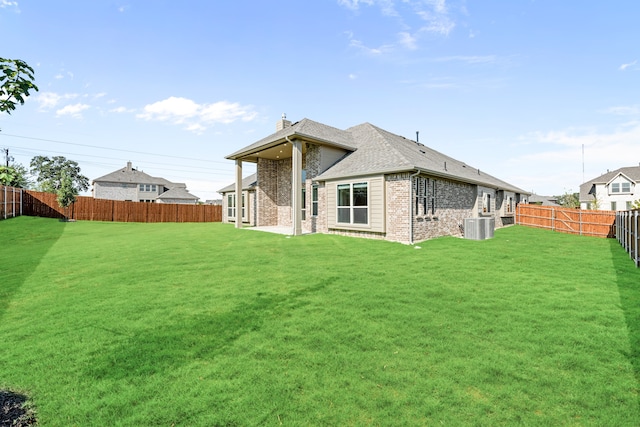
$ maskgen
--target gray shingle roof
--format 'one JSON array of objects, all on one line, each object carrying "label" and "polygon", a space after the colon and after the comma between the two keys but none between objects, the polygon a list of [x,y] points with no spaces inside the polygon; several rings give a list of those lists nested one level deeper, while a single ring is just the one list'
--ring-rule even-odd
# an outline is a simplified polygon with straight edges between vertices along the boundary
[{"label": "gray shingle roof", "polygon": [[451,179],[524,194],[530,193],[457,160],[443,154],[424,145],[389,132],[370,124],[366,123],[342,130],[313,121],[306,118],[298,122],[227,156],[226,159],[236,159],[251,155],[284,142],[286,137],[293,137],[342,148],[349,152],[345,157],[317,177],[318,181],[331,180],[366,175],[413,171],[419,170],[425,173]]},{"label": "gray shingle roof", "polygon": [[147,184],[165,185],[168,181],[162,178],[153,177],[141,171],[135,169],[133,168],[125,167],[93,180],[95,182],[107,182],[124,183]]},{"label": "gray shingle roof", "polygon": [[175,187],[168,190],[157,197],[159,199],[175,199],[194,200],[198,200],[200,198],[190,193],[183,187]]},{"label": "gray shingle roof", "polygon": [[250,145],[225,157],[232,160],[279,144],[285,141],[285,137],[292,137],[310,140],[351,150],[355,149],[351,134],[348,132],[304,118],[302,121],[297,122],[292,125],[274,133]]},{"label": "gray shingle roof", "polygon": [[594,184],[606,184],[621,173],[636,183],[640,183],[640,166],[634,166],[632,167],[623,167],[606,173],[588,181],[580,185],[580,201],[593,201],[593,197],[589,193]]},{"label": "gray shingle roof", "polygon": [[[254,188],[257,184],[257,174],[256,173],[249,175],[242,180],[242,190],[250,190]],[[235,182],[219,190],[218,189],[218,193],[235,192]]]},{"label": "gray shingle roof", "polygon": [[461,181],[468,182],[524,194],[530,193],[453,158],[445,155],[424,145],[389,132],[368,123],[365,123],[348,129],[357,145],[357,150],[349,154],[339,162],[317,177],[318,180],[330,180],[369,174],[388,173],[419,170],[429,174]]}]

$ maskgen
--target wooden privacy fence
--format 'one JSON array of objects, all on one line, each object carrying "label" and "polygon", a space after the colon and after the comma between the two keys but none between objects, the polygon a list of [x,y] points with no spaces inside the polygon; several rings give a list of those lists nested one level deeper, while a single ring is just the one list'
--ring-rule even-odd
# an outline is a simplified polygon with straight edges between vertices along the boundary
[{"label": "wooden privacy fence", "polygon": [[76,202],[70,206],[65,215],[65,210],[58,205],[55,194],[26,190],[22,190],[22,215],[56,218],[68,217],[69,219],[82,220],[126,222],[222,222],[222,207],[214,205],[196,205],[151,203],[109,200],[82,196],[78,196]]},{"label": "wooden privacy fence", "polygon": [[5,219],[21,215],[22,203],[23,190],[18,188],[4,186],[0,186],[0,219]]},{"label": "wooden privacy fence", "polygon": [[614,227],[616,215],[615,211],[583,210],[557,207],[526,204],[519,204],[516,211],[516,223],[522,225],[539,228],[543,228],[564,233],[607,238],[611,238],[615,237],[615,227]]},{"label": "wooden privacy fence", "polygon": [[640,240],[640,235],[638,226],[640,218],[640,211],[635,210],[633,211],[622,211],[616,213],[615,225],[616,237],[619,242],[623,247],[627,251],[637,267],[640,266],[640,256],[639,252]]}]

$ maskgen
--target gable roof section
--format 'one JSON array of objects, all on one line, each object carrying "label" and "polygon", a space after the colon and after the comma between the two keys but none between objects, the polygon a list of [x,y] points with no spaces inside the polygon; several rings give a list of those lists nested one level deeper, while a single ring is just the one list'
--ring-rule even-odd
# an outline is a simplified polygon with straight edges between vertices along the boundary
[{"label": "gable roof section", "polygon": [[233,160],[247,156],[286,142],[286,137],[306,140],[323,145],[336,146],[351,151],[356,150],[350,133],[327,125],[310,120],[306,118],[289,126],[225,157],[227,159]]},{"label": "gable roof section", "polygon": [[593,201],[593,197],[590,195],[594,186],[598,184],[602,184],[605,185],[609,183],[619,175],[623,175],[628,179],[637,184],[640,183],[640,166],[635,166],[631,167],[623,167],[606,173],[588,181],[580,185],[580,201]]},{"label": "gable roof section", "polygon": [[[257,184],[257,173],[252,174],[242,179],[242,190],[250,190],[254,189]],[[221,194],[229,192],[235,192],[235,183],[233,183],[217,191]]]},{"label": "gable roof section", "polygon": [[187,191],[185,187],[175,187],[168,190],[157,197],[157,199],[172,199],[193,200],[199,200],[198,196],[193,195]]},{"label": "gable roof section", "polygon": [[127,166],[123,168],[93,180],[93,182],[108,182],[123,183],[146,184],[164,185],[169,182],[162,178],[153,177],[141,171]]},{"label": "gable roof section", "polygon": [[431,175],[524,194],[530,193],[470,166],[419,143],[389,132],[368,123],[364,123],[347,130],[357,142],[358,149],[348,155],[316,178],[320,181],[376,174],[414,171],[418,170]]}]

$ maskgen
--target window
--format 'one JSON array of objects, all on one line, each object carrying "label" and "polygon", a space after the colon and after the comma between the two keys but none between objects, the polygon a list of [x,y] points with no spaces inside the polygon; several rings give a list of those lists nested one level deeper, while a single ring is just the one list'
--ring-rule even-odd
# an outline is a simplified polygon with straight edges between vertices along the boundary
[{"label": "window", "polygon": [[631,186],[629,182],[625,182],[621,183],[621,192],[626,193],[630,193],[631,191]]},{"label": "window", "polygon": [[614,193],[619,193],[620,191],[620,183],[612,183],[611,186],[611,192]]},{"label": "window", "polygon": [[613,211],[617,210],[617,202],[613,201],[611,203],[611,209],[609,209]]},{"label": "window", "polygon": [[[436,198],[436,180],[432,180],[431,202],[431,214],[434,215],[435,215]],[[428,181],[427,184],[428,186]]]},{"label": "window", "polygon": [[317,216],[318,214],[318,186],[319,185],[315,184],[312,187],[312,216]]},{"label": "window", "polygon": [[510,195],[508,198],[507,196],[506,207],[506,212],[508,213],[512,213],[513,211],[513,199]]},{"label": "window", "polygon": [[415,215],[428,215],[429,211],[429,201],[428,196],[429,178],[417,177],[414,181],[415,208],[414,211]]},{"label": "window", "polygon": [[139,184],[139,191],[143,191],[150,192],[150,191],[155,192],[157,191],[157,185],[151,184]]},{"label": "window", "polygon": [[487,193],[483,193],[482,200],[482,212],[485,213],[490,213],[491,211],[491,194]]},{"label": "window", "polygon": [[349,224],[368,224],[368,183],[354,183],[352,184],[341,184],[337,186],[337,222]]},{"label": "window", "polygon": [[627,201],[626,204],[626,210],[630,210],[633,209],[632,205],[634,204],[630,201]]},{"label": "window", "polygon": [[229,220],[234,219],[235,219],[236,212],[235,193],[231,193],[227,195],[227,201],[228,211],[227,215]]},{"label": "window", "polygon": [[302,203],[301,218],[303,221],[306,220],[306,189],[303,185],[302,192]]}]

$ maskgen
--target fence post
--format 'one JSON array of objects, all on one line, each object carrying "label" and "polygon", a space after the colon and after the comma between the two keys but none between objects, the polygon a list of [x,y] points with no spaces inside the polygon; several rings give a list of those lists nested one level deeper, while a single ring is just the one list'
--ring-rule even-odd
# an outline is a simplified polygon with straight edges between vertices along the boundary
[{"label": "fence post", "polygon": [[634,224],[633,231],[634,229],[634,234],[633,239],[635,243],[636,253],[633,261],[635,262],[636,266],[640,265],[640,254],[638,254],[638,245],[640,242],[640,233],[638,233],[638,211],[633,211]]}]

